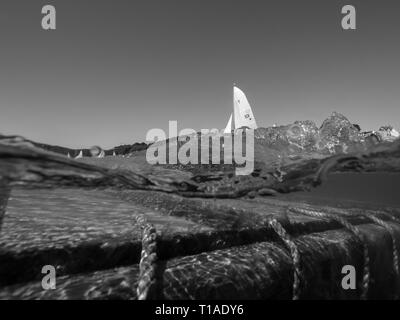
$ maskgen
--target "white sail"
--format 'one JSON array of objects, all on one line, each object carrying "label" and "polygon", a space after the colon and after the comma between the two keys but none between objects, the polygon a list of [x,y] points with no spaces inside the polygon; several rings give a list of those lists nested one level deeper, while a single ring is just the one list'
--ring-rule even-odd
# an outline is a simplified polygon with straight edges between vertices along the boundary
[{"label": "white sail", "polygon": [[104,150],[101,150],[101,151],[97,157],[98,158],[104,158],[105,157],[105,153]]},{"label": "white sail", "polygon": [[67,157],[70,158],[71,158],[70,153],[68,151]]},{"label": "white sail", "polygon": [[79,154],[74,158],[77,159],[83,158],[83,154],[82,149]]},{"label": "white sail", "polygon": [[232,114],[231,114],[228,122],[225,129],[224,128],[224,133],[231,133],[232,129],[233,129],[232,126]]},{"label": "white sail", "polygon": [[243,127],[252,129],[256,129],[257,127],[255,119],[252,110],[244,92],[238,88],[239,87],[234,86],[233,91],[233,108],[234,108],[233,127],[234,129],[238,129]]},{"label": "white sail", "polygon": [[116,156],[116,154],[114,150],[113,152],[113,156]]}]

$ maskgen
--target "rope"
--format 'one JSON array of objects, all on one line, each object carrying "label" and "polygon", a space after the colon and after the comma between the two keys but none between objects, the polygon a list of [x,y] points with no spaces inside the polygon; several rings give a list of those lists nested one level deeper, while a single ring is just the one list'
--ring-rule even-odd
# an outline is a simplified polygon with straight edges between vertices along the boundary
[{"label": "rope", "polygon": [[289,249],[293,264],[294,272],[293,280],[292,297],[293,300],[299,300],[301,292],[301,285],[302,275],[300,255],[298,248],[291,236],[287,232],[281,224],[275,219],[268,220],[268,224],[276,233],[284,243],[287,247]]},{"label": "rope", "polygon": [[392,221],[398,224],[400,224],[400,219],[387,212],[381,211],[375,211],[374,214],[380,214]]},{"label": "rope", "polygon": [[[357,215],[364,217],[370,220],[374,223],[382,227],[389,233],[391,237],[392,247],[392,259],[393,265],[392,263],[394,273],[397,281],[396,287],[396,291],[394,299],[398,299],[399,284],[400,274],[399,260],[398,247],[396,241],[395,229],[385,221],[375,215],[380,214],[386,217],[395,222],[400,223],[400,220],[385,212],[377,211],[370,211],[367,213],[357,210]],[[336,209],[331,209],[331,212],[349,216],[349,213],[344,210],[334,208]]]},{"label": "rope", "polygon": [[373,215],[364,214],[366,217],[370,219],[375,223],[381,226],[390,234],[392,243],[392,252],[393,270],[397,281],[396,288],[396,292],[394,298],[394,299],[398,300],[398,295],[399,287],[398,289],[399,275],[399,259],[398,250],[396,242],[396,238],[395,233],[392,227],[388,223],[383,220],[380,219]]},{"label": "rope", "polygon": [[369,287],[370,279],[370,270],[369,263],[370,261],[369,256],[368,247],[366,243],[364,235],[360,232],[358,228],[354,226],[345,219],[337,215],[323,212],[320,212],[308,209],[298,208],[289,208],[289,210],[295,212],[303,214],[308,216],[325,219],[330,219],[335,221],[341,224],[345,229],[349,230],[352,234],[356,236],[362,245],[363,249],[363,259],[364,257],[363,266],[362,288],[360,297],[363,301],[367,299]]},{"label": "rope", "polygon": [[135,216],[136,221],[142,229],[142,244],[141,259],[139,265],[139,279],[137,287],[137,296],[138,300],[142,300],[151,299],[157,298],[158,287],[157,274],[157,236],[156,230],[152,224],[148,223],[144,215]]},{"label": "rope", "polygon": [[9,198],[11,190],[11,189],[4,181],[3,183],[0,179],[0,230],[1,232],[2,223],[7,209],[7,205]]}]

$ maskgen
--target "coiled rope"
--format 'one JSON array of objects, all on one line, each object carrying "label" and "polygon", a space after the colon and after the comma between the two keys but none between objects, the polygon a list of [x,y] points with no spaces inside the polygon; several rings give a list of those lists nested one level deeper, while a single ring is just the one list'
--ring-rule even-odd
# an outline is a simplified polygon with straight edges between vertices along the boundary
[{"label": "coiled rope", "polygon": [[137,287],[137,299],[140,300],[152,299],[157,298],[158,289],[157,276],[157,264],[158,260],[157,255],[157,235],[155,227],[151,224],[147,222],[147,220],[143,214],[139,214],[141,215],[135,216],[135,220],[142,230],[142,246],[141,257],[139,265],[139,279]]},{"label": "coiled rope", "polygon": [[292,238],[287,232],[281,224],[275,219],[270,219],[267,223],[276,233],[284,243],[287,247],[289,249],[293,264],[294,272],[293,280],[292,297],[293,300],[299,300],[301,292],[302,275],[300,255],[298,247]]},{"label": "coiled rope", "polygon": [[364,235],[360,232],[358,228],[354,226],[341,216],[329,213],[323,212],[302,208],[292,208],[288,208],[289,211],[300,213],[309,216],[318,218],[334,220],[340,224],[358,238],[363,248],[363,272],[361,294],[360,299],[366,300],[368,296],[369,285],[370,281],[370,267],[369,265],[370,261],[369,256],[368,247],[366,243]]}]

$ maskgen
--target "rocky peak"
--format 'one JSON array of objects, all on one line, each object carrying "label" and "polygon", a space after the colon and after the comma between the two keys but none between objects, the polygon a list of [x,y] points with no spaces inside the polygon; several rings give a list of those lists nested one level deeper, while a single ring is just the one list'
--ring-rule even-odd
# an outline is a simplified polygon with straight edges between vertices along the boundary
[{"label": "rocky peak", "polygon": [[[380,141],[392,141],[400,137],[400,134],[391,126],[387,126],[381,127],[379,131],[375,131],[369,134],[361,131],[360,125],[352,124],[345,116],[337,112],[333,112],[327,119],[325,119],[319,129],[314,122],[309,120],[303,121],[296,121],[292,124],[265,128],[258,128],[255,132],[257,144],[282,153],[294,154],[316,152],[322,154],[344,153],[367,148]],[[376,138],[370,139],[371,134]]]},{"label": "rocky peak", "polygon": [[358,128],[351,123],[345,116],[337,112],[333,112],[322,124],[319,130],[319,135],[317,143],[317,149],[323,151],[328,151],[329,153],[346,152],[348,151],[348,149],[361,142],[361,137],[360,137]]},{"label": "rocky peak", "polygon": [[393,141],[400,137],[400,133],[390,125],[385,125],[387,126],[382,126],[377,132],[377,133],[382,141]]}]

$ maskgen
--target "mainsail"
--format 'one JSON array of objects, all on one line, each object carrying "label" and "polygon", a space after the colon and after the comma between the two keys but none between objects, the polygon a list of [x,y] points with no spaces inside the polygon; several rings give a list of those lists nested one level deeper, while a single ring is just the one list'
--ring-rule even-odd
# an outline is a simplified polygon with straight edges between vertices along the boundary
[{"label": "mainsail", "polygon": [[243,127],[251,129],[256,129],[257,127],[255,119],[252,110],[244,92],[235,86],[234,85],[233,91],[234,119],[234,129],[238,129]]},{"label": "mainsail", "polygon": [[82,149],[79,154],[74,158],[77,159],[83,158],[83,154]]},{"label": "mainsail", "polygon": [[224,128],[224,133],[229,133],[233,130],[240,129],[238,128],[243,128],[256,129],[257,125],[250,105],[243,91],[238,88],[239,87],[233,86],[233,113],[230,117],[227,125],[225,129]]}]

